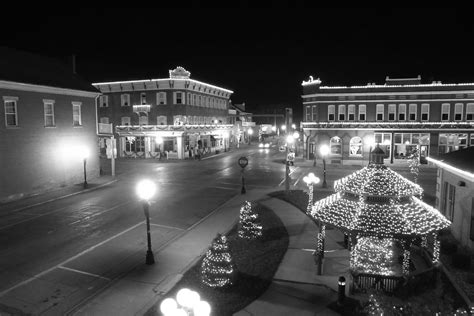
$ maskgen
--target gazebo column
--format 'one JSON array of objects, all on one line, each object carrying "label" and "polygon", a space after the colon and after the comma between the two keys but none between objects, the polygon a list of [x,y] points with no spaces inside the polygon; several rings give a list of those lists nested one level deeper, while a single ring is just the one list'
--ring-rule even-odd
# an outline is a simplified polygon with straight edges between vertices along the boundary
[{"label": "gazebo column", "polygon": [[433,257],[432,261],[434,265],[435,264],[439,262],[440,252],[440,242],[438,238],[438,233],[436,232],[434,233],[433,234]]},{"label": "gazebo column", "polygon": [[410,270],[410,265],[411,247],[412,241],[411,239],[409,240],[404,240],[402,241],[403,251],[403,258],[402,271],[404,276],[406,276],[409,274]]}]

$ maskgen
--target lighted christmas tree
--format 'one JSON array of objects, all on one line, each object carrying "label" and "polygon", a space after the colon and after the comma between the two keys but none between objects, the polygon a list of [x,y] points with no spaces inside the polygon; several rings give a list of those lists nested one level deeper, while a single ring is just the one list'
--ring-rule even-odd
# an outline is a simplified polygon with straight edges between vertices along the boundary
[{"label": "lighted christmas tree", "polygon": [[203,283],[210,287],[214,288],[227,286],[232,284],[235,273],[233,258],[229,250],[229,244],[225,235],[218,234],[214,240],[211,247],[206,253],[201,266],[201,278]]},{"label": "lighted christmas tree", "polygon": [[239,229],[238,234],[240,238],[253,239],[260,237],[262,234],[262,226],[258,222],[258,214],[253,210],[250,202],[245,201],[240,210],[240,214]]},{"label": "lighted christmas tree", "polygon": [[361,237],[358,241],[354,249],[355,258],[353,263],[355,271],[380,275],[401,275],[402,271],[401,267],[398,262],[398,252],[394,243],[393,239],[372,237]]}]

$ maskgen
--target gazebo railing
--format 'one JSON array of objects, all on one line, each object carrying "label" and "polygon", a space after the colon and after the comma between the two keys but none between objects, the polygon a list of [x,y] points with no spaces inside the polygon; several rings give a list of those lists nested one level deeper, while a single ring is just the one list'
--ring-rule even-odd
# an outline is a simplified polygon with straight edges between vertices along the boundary
[{"label": "gazebo railing", "polygon": [[404,282],[404,278],[401,276],[385,276],[372,274],[360,273],[352,274],[353,282],[353,291],[358,292],[365,292],[370,289],[375,290],[382,291],[386,293],[392,293]]}]

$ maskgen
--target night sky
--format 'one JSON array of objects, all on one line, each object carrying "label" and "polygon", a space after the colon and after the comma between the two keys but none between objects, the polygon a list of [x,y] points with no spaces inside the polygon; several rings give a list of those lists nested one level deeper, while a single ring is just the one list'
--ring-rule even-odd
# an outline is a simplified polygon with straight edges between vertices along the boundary
[{"label": "night sky", "polygon": [[296,116],[301,115],[301,82],[311,75],[322,80],[324,85],[354,85],[372,82],[383,84],[386,77],[414,77],[420,74],[425,84],[437,79],[447,83],[474,82],[474,23],[469,9],[386,8],[372,9],[363,8],[329,9],[303,7],[253,8],[204,8],[196,5],[188,8],[128,8],[124,9],[98,8],[90,9],[72,8],[68,11],[34,10],[17,15],[2,15],[0,22],[0,45],[25,50],[70,62],[70,56],[75,53],[77,73],[90,82],[160,78],[168,78],[168,70],[180,65],[191,72],[191,78],[233,90],[232,103],[245,102],[249,111],[276,104],[285,104],[294,109]]}]

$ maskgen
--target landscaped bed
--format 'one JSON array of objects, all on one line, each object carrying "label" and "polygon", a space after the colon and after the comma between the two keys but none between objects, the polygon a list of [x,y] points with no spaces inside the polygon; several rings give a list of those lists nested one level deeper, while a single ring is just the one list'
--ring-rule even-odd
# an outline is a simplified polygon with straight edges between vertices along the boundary
[{"label": "landscaped bed", "polygon": [[[263,294],[269,286],[288,247],[289,238],[285,228],[279,217],[271,210],[259,204],[255,204],[251,207],[257,212],[259,221],[263,228],[261,238],[252,240],[238,238],[238,226],[233,227],[230,232],[226,234],[231,254],[237,271],[233,284],[224,288],[211,288],[201,282],[201,270],[202,258],[191,268],[185,273],[180,281],[167,293],[166,297],[176,297],[177,292],[184,287],[200,293],[201,299],[208,302],[211,306],[213,315],[230,315],[242,309]],[[155,309],[159,311],[159,302]]]}]

